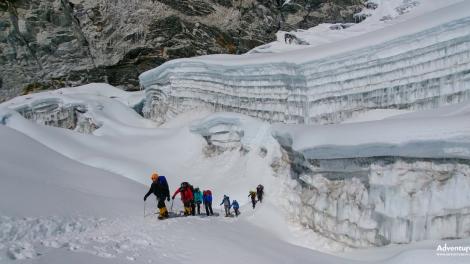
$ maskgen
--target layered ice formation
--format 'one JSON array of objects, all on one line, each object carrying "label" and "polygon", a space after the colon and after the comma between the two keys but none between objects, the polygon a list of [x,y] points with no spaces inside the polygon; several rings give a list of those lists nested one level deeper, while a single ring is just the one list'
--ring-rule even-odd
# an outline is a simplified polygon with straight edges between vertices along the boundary
[{"label": "layered ice formation", "polygon": [[112,122],[109,117],[113,116],[124,121],[124,119],[129,118],[135,121],[126,125],[142,125],[153,126],[152,122],[135,117],[136,113],[129,114],[129,107],[133,108],[137,112],[142,100],[142,94],[125,92],[106,84],[91,84],[75,88],[68,88],[50,91],[33,95],[28,95],[15,98],[7,102],[0,104],[0,108],[4,107],[17,112],[25,118],[33,121],[38,124],[68,129],[83,133],[90,134],[102,126],[103,122]]},{"label": "layered ice formation", "polygon": [[381,246],[392,243],[408,243],[423,240],[464,238],[470,236],[470,195],[467,190],[470,186],[470,135],[469,104],[465,103],[414,113],[406,114],[378,121],[323,126],[275,125],[274,134],[286,152],[292,165],[294,182],[292,187],[297,195],[291,195],[287,207],[295,220],[330,238],[353,247]]},{"label": "layered ice formation", "polygon": [[289,200],[290,210],[293,219],[325,236],[353,247],[383,246],[392,243],[409,243],[422,240],[464,238],[470,236],[470,207],[468,189],[470,185],[470,164],[468,160],[448,159],[410,159],[387,157],[383,158],[363,158],[332,160],[311,160],[313,170],[302,174],[298,179],[298,183],[295,188],[298,194]]},{"label": "layered ice formation", "polygon": [[86,115],[87,110],[86,106],[79,104],[67,104],[58,98],[49,98],[35,101],[29,105],[25,105],[21,106],[16,109],[23,117],[34,121],[39,124],[69,129],[84,133],[91,133],[98,128],[98,126],[91,116]]},{"label": "layered ice formation", "polygon": [[146,100],[143,110],[144,116],[162,123],[177,114],[201,108],[217,111],[237,112],[274,122],[314,124],[337,123],[353,116],[372,109],[427,109],[467,101],[470,97],[470,18],[465,10],[470,8],[468,0],[413,19],[409,21],[339,43],[280,54],[251,54],[239,56],[209,56],[171,61],[140,75],[140,83],[146,90]]}]

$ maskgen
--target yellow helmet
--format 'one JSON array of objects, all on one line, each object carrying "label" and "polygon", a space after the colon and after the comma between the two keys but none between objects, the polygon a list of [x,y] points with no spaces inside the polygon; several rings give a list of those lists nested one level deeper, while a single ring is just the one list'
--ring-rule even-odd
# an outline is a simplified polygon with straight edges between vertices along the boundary
[{"label": "yellow helmet", "polygon": [[159,175],[155,172],[153,172],[151,176],[151,180],[153,181],[156,181]]}]

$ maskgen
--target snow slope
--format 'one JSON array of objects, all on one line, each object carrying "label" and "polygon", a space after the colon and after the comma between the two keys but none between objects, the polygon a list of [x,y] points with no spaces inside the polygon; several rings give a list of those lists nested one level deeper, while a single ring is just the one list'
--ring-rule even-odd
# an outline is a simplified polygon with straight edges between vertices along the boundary
[{"label": "snow slope", "polygon": [[[243,167],[229,154],[220,158],[219,163],[227,163],[228,167],[217,165],[217,161],[207,160],[197,166],[188,167],[181,163],[196,158],[201,163],[200,142],[189,135],[188,127],[181,129],[153,129],[129,127],[131,136],[124,133],[116,136],[113,130],[121,127],[103,117],[96,109],[90,110],[103,125],[89,135],[59,128],[47,127],[27,121],[13,111],[3,108],[2,115],[3,124],[0,128],[0,133],[3,143],[0,151],[2,178],[0,197],[0,262],[5,263],[58,263],[62,261],[98,263],[146,263],[150,262],[193,263],[207,263],[208,253],[211,260],[216,262],[237,263],[241,260],[255,260],[261,263],[284,263],[293,259],[303,263],[316,258],[323,263],[347,263],[344,260],[290,245],[269,232],[261,230],[246,221],[218,218],[177,218],[159,223],[152,213],[155,209],[155,201],[151,198],[147,203],[147,217],[142,218],[142,198],[147,188],[125,178],[135,176],[135,180],[148,183],[148,176],[155,167],[160,172],[168,170],[167,177],[173,190],[183,178],[194,183],[203,183],[215,192],[214,210],[218,212],[217,202],[223,189],[233,197],[237,197],[242,204],[247,203],[243,198],[248,191],[247,179],[252,187],[260,178],[242,174],[238,168]],[[115,106],[103,103],[102,112],[110,111],[122,104],[116,99]],[[120,173],[120,176],[82,164],[86,163]],[[32,96],[25,101],[34,101],[34,96],[43,101],[46,94]],[[189,148],[199,152],[190,154],[188,160],[183,157]],[[17,103],[7,102],[13,108],[24,101],[16,98]],[[95,99],[86,104],[106,99],[95,94]],[[251,250],[261,244],[263,253]],[[182,209],[177,199],[173,210]],[[147,160],[148,164],[142,165],[140,159]],[[83,91],[90,98],[90,91]],[[59,152],[67,155],[73,159],[62,156]],[[256,233],[256,241],[250,238]],[[218,251],[206,251],[218,247]],[[164,156],[170,156],[162,162]],[[199,179],[197,175],[206,175]],[[158,166],[159,161],[165,165]],[[234,155],[240,156],[237,150]],[[234,175],[238,178],[230,180]]]},{"label": "snow slope", "polygon": [[[78,133],[75,131],[42,125],[41,120],[37,124],[23,118],[15,109],[21,109],[26,104],[34,104],[38,100],[42,102],[49,96],[69,102],[71,96],[46,93],[37,94],[12,100],[0,105],[3,109],[0,115],[0,120],[9,127],[19,131],[67,157],[87,165],[113,172],[141,183],[148,184],[149,175],[155,170],[169,178],[171,188],[173,192],[182,180],[188,179],[197,187],[223,190],[225,185],[232,185],[231,194],[242,197],[261,180],[265,181],[267,186],[272,182],[270,160],[280,155],[277,143],[274,139],[269,137],[270,131],[267,125],[252,118],[235,114],[221,115],[235,121],[244,134],[241,144],[249,151],[245,153],[236,149],[216,155],[205,154],[203,150],[207,144],[202,136],[192,130],[220,118],[216,116],[206,119],[198,120],[199,115],[182,117],[185,121],[192,120],[192,125],[186,124],[182,126],[168,124],[166,128],[156,128],[155,124],[139,116],[129,107],[124,105],[121,99],[109,98],[109,94],[103,96],[97,93],[102,89],[102,84],[93,84],[73,95],[74,102],[81,102],[88,107],[88,113],[101,126],[89,134]],[[215,200],[221,200],[224,192],[214,192]],[[264,156],[259,155],[259,149],[262,145],[268,154]],[[44,113],[44,117],[54,116],[56,112]]]},{"label": "snow slope", "polygon": [[52,150],[21,133],[6,126],[0,126],[0,136],[3,142],[0,151],[1,160],[2,182],[0,186],[0,192],[2,196],[0,200],[0,214],[17,217],[58,215],[92,215],[97,216],[110,214],[115,215],[124,215],[128,212],[137,212],[140,200],[135,197],[135,192],[142,192],[146,189],[141,185],[135,182],[108,172],[80,164]]},{"label": "snow slope", "polygon": [[[427,244],[395,247],[388,254],[372,249],[363,253],[363,257],[351,254],[340,257],[319,253],[308,248],[330,251],[344,250],[344,246],[290,223],[283,207],[288,200],[295,198],[289,185],[293,183],[282,165],[275,172],[271,166],[282,157],[278,144],[270,135],[274,129],[266,123],[239,114],[221,113],[201,118],[201,112],[191,116],[185,115],[163,128],[149,128],[150,123],[144,122],[119,100],[96,94],[101,85],[95,84],[74,94],[74,98],[89,106],[89,112],[102,126],[89,134],[37,124],[25,119],[14,110],[19,106],[48,98],[47,93],[16,99],[0,106],[0,133],[2,140],[0,167],[2,172],[0,190],[0,263],[139,263],[208,263],[237,263],[241,262],[277,263],[360,263],[368,257],[373,259],[372,263],[403,263],[404,259],[413,256],[414,262],[439,263],[443,259],[435,257],[435,247],[439,240]],[[147,200],[147,216],[143,218],[142,197],[147,188],[139,183],[149,183],[148,176],[154,168],[166,175],[173,190],[181,180],[188,180],[204,189],[211,188],[215,195],[214,210],[219,213],[218,202],[225,193],[242,204],[242,214],[238,219],[218,217],[199,217],[177,218],[159,222],[152,213],[155,208],[155,200]],[[266,202],[252,210],[248,204],[247,191],[262,181],[267,191]],[[465,107],[460,106],[437,113],[433,111],[433,116],[466,115]],[[202,134],[219,144],[221,152],[207,150]],[[466,258],[447,258],[448,263],[465,263]],[[430,114],[409,114],[426,120]],[[181,204],[175,199],[173,210],[181,210]],[[110,115],[105,114],[125,111],[129,113]],[[375,123],[387,125],[387,119]],[[395,118],[406,121],[407,115]],[[234,135],[242,135],[238,143]],[[101,107],[91,107],[99,101]]]},{"label": "snow slope", "polygon": [[[368,2],[378,5],[375,9],[371,8],[366,8],[357,14],[358,18],[365,15],[366,19],[357,24],[347,25],[324,23],[306,30],[297,30],[289,32],[280,31],[276,34],[278,40],[255,48],[247,54],[258,53],[279,53],[294,50],[309,48],[334,43],[355,37],[400,23],[405,22],[413,18],[442,8],[463,1],[461,0],[446,1],[434,0],[422,0],[418,1],[408,0],[376,0]],[[306,43],[303,45],[290,44],[285,42],[284,35],[287,33],[294,35],[298,38]]]},{"label": "snow slope", "polygon": [[[228,258],[227,263],[237,263],[241,260],[249,261],[254,260],[261,263],[284,263],[289,260],[304,262],[314,258],[323,263],[347,263],[344,260],[290,245],[267,232],[254,227],[249,223],[217,218],[171,219],[160,223],[153,214],[142,217],[142,196],[147,189],[143,186],[118,175],[83,165],[47,148],[36,141],[8,127],[0,126],[0,137],[5,140],[0,151],[2,176],[0,190],[0,263],[30,263],[30,258],[36,263],[107,263],[139,263],[158,262],[185,263],[190,262],[203,263],[208,256],[207,250],[223,244],[226,246],[209,254],[211,261],[219,262],[234,254],[238,258]],[[249,250],[263,244],[263,253]],[[256,240],[246,238],[250,237],[256,232]],[[285,251],[292,253],[287,255],[280,252]],[[155,204],[150,203],[153,212]]]}]

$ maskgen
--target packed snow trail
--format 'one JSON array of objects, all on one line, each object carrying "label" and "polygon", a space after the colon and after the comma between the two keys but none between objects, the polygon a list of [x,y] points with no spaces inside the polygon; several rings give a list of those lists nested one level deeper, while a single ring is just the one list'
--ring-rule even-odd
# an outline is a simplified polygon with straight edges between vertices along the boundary
[{"label": "packed snow trail", "polygon": [[[285,263],[289,258],[304,262],[312,258],[318,258],[321,263],[337,263],[336,258],[292,245],[275,238],[269,232],[260,230],[247,222],[219,217],[201,218],[197,217],[177,218],[160,221],[153,215],[142,218],[142,198],[146,191],[145,187],[123,177],[83,165],[67,158],[53,151],[22,134],[5,126],[0,126],[0,137],[8,139],[0,149],[2,178],[0,193],[0,259],[1,263],[49,263],[58,262],[57,258],[68,258],[69,252],[77,262],[103,263],[103,259],[117,259],[117,262],[154,263],[206,263],[208,256],[213,261],[229,263],[239,263],[240,259],[247,261],[255,260],[261,263]],[[155,210],[155,202],[148,202],[149,211]],[[287,249],[296,255],[283,254],[281,249]],[[174,212],[180,209],[179,202],[175,200]],[[260,250],[258,244],[264,245],[261,253],[253,249]],[[226,260],[227,256],[238,256],[232,259]],[[258,239],[251,239],[254,233]],[[216,251],[207,251],[211,249],[220,249]],[[48,164],[46,160],[55,161]]]},{"label": "packed snow trail", "polygon": [[[267,263],[288,263],[292,261],[296,263],[352,263],[345,260],[299,247],[283,242],[268,232],[261,230],[242,220],[232,218],[216,217],[199,218],[195,217],[176,218],[160,221],[153,215],[144,219],[140,217],[122,217],[115,219],[104,219],[96,226],[84,226],[83,230],[77,231],[72,230],[58,235],[33,239],[26,239],[18,238],[15,243],[5,245],[10,255],[20,259],[14,263],[28,263],[27,258],[34,258],[34,263],[48,263],[49,256],[68,251],[79,255],[91,263],[101,263],[107,259],[129,263]],[[48,222],[44,219],[36,219],[35,222],[42,224]],[[252,239],[255,233],[258,239]]]}]

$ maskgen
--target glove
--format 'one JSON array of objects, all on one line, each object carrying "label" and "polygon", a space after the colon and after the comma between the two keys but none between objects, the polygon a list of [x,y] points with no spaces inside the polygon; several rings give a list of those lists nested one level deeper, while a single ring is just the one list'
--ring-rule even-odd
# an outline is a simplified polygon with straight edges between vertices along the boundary
[{"label": "glove", "polygon": [[172,197],[172,200],[176,199],[174,198],[176,197]]},{"label": "glove", "polygon": [[147,197],[144,197],[144,201],[146,201]]},{"label": "glove", "polygon": [[167,201],[169,202],[170,201],[170,197],[167,197]]}]

